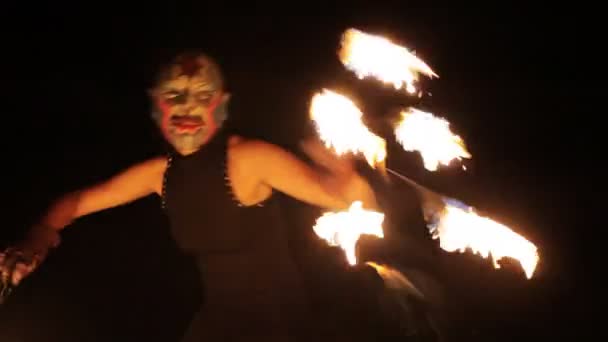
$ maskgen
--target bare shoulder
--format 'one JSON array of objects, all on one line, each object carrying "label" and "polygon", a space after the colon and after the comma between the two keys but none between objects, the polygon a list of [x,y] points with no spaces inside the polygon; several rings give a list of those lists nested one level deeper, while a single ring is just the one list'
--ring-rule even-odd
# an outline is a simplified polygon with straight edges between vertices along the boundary
[{"label": "bare shoulder", "polygon": [[164,174],[168,164],[168,157],[164,156],[157,156],[136,163],[130,166],[124,173],[133,175],[134,176],[144,177],[144,179],[147,175],[154,176],[160,174]]},{"label": "bare shoulder", "polygon": [[168,165],[168,157],[164,156],[158,156],[147,160],[141,163],[141,167],[147,169],[146,172],[150,177],[150,182],[153,186],[153,190],[158,194],[162,194],[162,186],[164,175]]},{"label": "bare shoulder", "polygon": [[272,188],[268,185],[262,182],[263,175],[267,173],[268,167],[272,164],[267,157],[270,144],[260,140],[248,139],[238,136],[231,136],[228,140],[228,174],[231,181],[232,191],[234,195],[238,198],[240,202],[247,206],[262,202],[272,195]]},{"label": "bare shoulder", "polygon": [[137,165],[139,165],[150,170],[164,172],[167,166],[168,162],[168,157],[164,156],[158,156],[146,160]]},{"label": "bare shoulder", "polygon": [[82,191],[79,200],[77,212],[76,216],[78,217],[109,208],[125,204],[153,193],[161,194],[162,190],[163,176],[168,162],[166,157],[160,156],[148,159],[134,164],[105,181],[87,188]]},{"label": "bare shoulder", "polygon": [[280,147],[276,145],[263,140],[257,139],[248,139],[241,136],[234,135],[229,138],[228,143],[229,148],[230,152],[241,157],[260,157],[274,152],[281,151],[283,150]]},{"label": "bare shoulder", "polygon": [[162,189],[162,182],[168,163],[168,157],[164,156],[156,156],[140,162],[136,163],[115,177],[109,182],[114,183],[124,183],[124,186],[143,187],[151,187],[154,192],[159,193]]}]

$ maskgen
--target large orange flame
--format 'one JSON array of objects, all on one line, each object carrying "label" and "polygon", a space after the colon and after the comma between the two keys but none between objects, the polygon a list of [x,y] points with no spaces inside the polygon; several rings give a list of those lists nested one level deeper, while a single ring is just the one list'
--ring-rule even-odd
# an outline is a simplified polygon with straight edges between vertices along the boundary
[{"label": "large orange flame", "polygon": [[327,212],[317,219],[316,223],[313,229],[318,236],[333,246],[338,246],[345,251],[348,262],[352,265],[357,264],[355,249],[357,242],[362,235],[373,235],[379,237],[384,237],[382,226],[384,218],[384,214],[377,212],[363,209],[361,202],[357,201],[352,203],[351,207],[347,211],[335,212]]},{"label": "large orange flame", "polygon": [[310,117],[314,121],[321,140],[325,143],[326,147],[331,148],[339,155],[349,152],[356,153],[362,153],[365,157],[370,166],[374,167],[379,164],[382,164],[386,157],[386,144],[385,140],[374,134],[366,127],[362,120],[363,115],[360,109],[347,97],[331,90],[325,89],[323,91],[314,95],[311,102],[310,113]]},{"label": "large orange flame", "polygon": [[405,88],[408,93],[415,93],[417,89],[415,85],[418,79],[418,74],[423,74],[429,77],[438,77],[430,67],[406,48],[396,44],[387,38],[362,32],[352,28],[345,31],[342,38],[342,44],[339,54],[340,61],[360,78],[373,77],[383,82],[391,84],[397,89]]},{"label": "large orange flame", "polygon": [[435,116],[431,113],[422,111],[414,108],[410,108],[401,112],[401,119],[396,125],[394,132],[397,140],[406,151],[418,151],[423,158],[424,166],[427,170],[436,171],[439,165],[448,165],[454,160],[460,160],[463,158],[470,158],[471,154],[467,150],[462,139],[451,131],[447,120]]},{"label": "large orange flame", "polygon": [[532,277],[536,268],[539,258],[536,246],[532,243],[506,226],[489,218],[478,215],[473,208],[466,208],[461,204],[453,205],[448,202],[439,216],[436,227],[434,226],[433,237],[440,240],[440,247],[444,250],[450,252],[458,251],[463,252],[469,249],[485,258],[491,257],[495,268],[499,268],[498,260],[508,257],[518,260],[528,279]]}]

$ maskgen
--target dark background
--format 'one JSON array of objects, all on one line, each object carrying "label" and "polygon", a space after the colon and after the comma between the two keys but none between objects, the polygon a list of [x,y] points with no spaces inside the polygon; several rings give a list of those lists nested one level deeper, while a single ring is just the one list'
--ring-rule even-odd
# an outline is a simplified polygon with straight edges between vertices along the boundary
[{"label": "dark background", "polygon": [[[467,144],[474,159],[467,161],[468,171],[449,169],[434,173],[426,172],[416,154],[403,152],[389,137],[389,166],[441,192],[447,193],[491,214],[494,218],[516,229],[538,246],[542,259],[534,278],[527,280],[517,264],[506,260],[498,271],[488,261],[476,256],[440,252],[424,233],[424,226],[396,227],[408,241],[419,241],[437,260],[431,268],[446,289],[456,340],[505,340],[568,337],[593,333],[591,259],[601,226],[592,224],[591,206],[599,202],[581,190],[599,193],[601,181],[593,174],[603,155],[586,156],[600,148],[601,135],[591,133],[602,113],[592,104],[605,90],[595,58],[602,47],[596,9],[547,7],[536,10],[527,5],[418,8],[406,5],[304,4],[239,6],[148,4],[127,11],[93,4],[87,9],[53,3],[22,8],[6,7],[3,33],[4,83],[4,158],[5,182],[2,239],[7,242],[17,238],[56,195],[104,179],[131,164],[162,152],[162,145],[149,114],[146,90],[157,64],[183,48],[201,48],[217,58],[224,69],[233,95],[231,112],[246,133],[292,148],[306,132],[308,101],[313,93],[323,87],[342,89],[359,101],[373,128],[386,133],[385,118],[397,106],[413,104],[446,117]],[[172,244],[158,198],[150,197],[126,206],[84,217],[63,233],[63,244],[37,273],[20,286],[0,311],[0,341],[175,341],[197,304],[199,291],[193,266]],[[433,95],[413,99],[372,81],[358,81],[335,58],[341,32],[350,27],[385,34],[415,50],[441,77],[422,84]],[[310,230],[318,211],[286,199],[286,216],[293,227],[292,243],[308,273],[312,290],[329,299],[336,293],[366,297],[364,281],[341,269],[340,258],[316,244]],[[392,205],[411,208],[407,187],[396,182],[390,195]],[[395,210],[391,221],[407,221],[408,210]]]}]

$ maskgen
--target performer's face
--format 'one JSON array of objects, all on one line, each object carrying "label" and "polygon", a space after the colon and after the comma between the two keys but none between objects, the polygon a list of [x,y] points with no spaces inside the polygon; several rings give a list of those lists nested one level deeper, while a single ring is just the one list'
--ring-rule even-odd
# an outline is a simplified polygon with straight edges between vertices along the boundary
[{"label": "performer's face", "polygon": [[187,155],[196,151],[208,141],[216,131],[219,123],[214,119],[214,111],[222,101],[227,100],[227,96],[223,95],[221,79],[218,68],[206,58],[202,57],[185,63],[175,64],[162,78],[154,92],[153,97],[159,111],[157,118],[159,126],[165,138],[181,155]]}]

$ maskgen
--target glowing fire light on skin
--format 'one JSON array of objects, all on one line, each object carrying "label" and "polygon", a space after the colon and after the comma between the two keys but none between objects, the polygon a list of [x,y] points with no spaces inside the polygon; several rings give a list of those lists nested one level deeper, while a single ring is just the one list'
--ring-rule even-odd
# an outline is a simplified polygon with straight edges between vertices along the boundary
[{"label": "glowing fire light on skin", "polygon": [[447,120],[437,117],[430,113],[413,108],[410,108],[401,112],[401,119],[396,125],[394,132],[397,140],[407,152],[418,151],[423,158],[424,166],[428,171],[436,171],[441,163],[443,165],[448,165],[454,160],[460,160],[463,158],[471,158],[471,154],[467,150],[462,139],[451,131]]},{"label": "glowing fire light on skin", "polygon": [[332,246],[338,246],[344,250],[349,264],[353,265],[357,264],[355,249],[357,242],[361,235],[373,235],[382,238],[384,237],[382,226],[384,218],[384,214],[378,212],[362,209],[362,202],[356,201],[350,207],[347,211],[335,212],[327,212],[317,219],[316,223],[313,229],[316,234]]},{"label": "glowing fire light on skin", "polygon": [[401,89],[404,85],[407,92],[411,94],[416,93],[416,88],[414,84],[418,79],[418,74],[421,73],[431,77],[438,77],[432,69],[424,62],[403,46],[398,45],[386,38],[379,36],[373,35],[354,29],[347,29],[343,35],[341,48],[339,52],[339,57],[341,62],[361,79],[369,76],[377,78],[383,82],[391,84],[397,89]]},{"label": "glowing fire light on skin", "polygon": [[315,123],[321,140],[324,142],[326,147],[331,148],[339,155],[349,152],[358,153],[362,153],[365,157],[369,165],[373,167],[384,162],[386,155],[386,144],[385,140],[372,133],[365,125],[362,121],[363,114],[357,106],[348,98],[342,95],[332,91],[325,89],[321,92],[314,95],[311,102],[310,113],[310,117]]},{"label": "glowing fire light on skin", "polygon": [[431,229],[434,239],[440,238],[440,247],[444,250],[450,252],[459,251],[464,253],[468,247],[473,253],[478,254],[485,258],[491,257],[495,268],[500,268],[497,261],[505,257],[513,258],[519,261],[528,279],[532,277],[537,265],[539,258],[536,246],[504,225],[475,213],[474,209],[452,199],[446,201],[446,205]]}]

